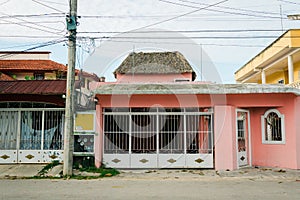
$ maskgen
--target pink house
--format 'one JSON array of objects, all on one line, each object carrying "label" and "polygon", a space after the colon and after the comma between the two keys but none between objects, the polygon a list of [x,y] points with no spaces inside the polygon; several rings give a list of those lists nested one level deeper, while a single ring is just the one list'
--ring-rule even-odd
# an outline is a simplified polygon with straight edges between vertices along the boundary
[{"label": "pink house", "polygon": [[95,94],[98,101],[96,106],[97,124],[97,134],[95,138],[95,163],[98,167],[103,163],[110,167],[121,168],[213,168],[217,170],[227,169],[231,170],[246,166],[255,166],[278,167],[300,169],[300,124],[296,120],[300,118],[300,90],[280,85],[232,84],[218,84],[199,82],[195,82],[196,75],[191,66],[180,52],[152,52],[150,53],[131,53],[115,71],[116,82],[101,82],[93,85]]}]

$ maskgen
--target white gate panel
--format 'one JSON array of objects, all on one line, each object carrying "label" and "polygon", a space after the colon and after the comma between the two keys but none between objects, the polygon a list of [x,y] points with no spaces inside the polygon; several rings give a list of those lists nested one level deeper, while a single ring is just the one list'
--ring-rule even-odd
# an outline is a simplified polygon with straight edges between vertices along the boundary
[{"label": "white gate panel", "polygon": [[159,163],[158,167],[161,168],[184,168],[185,166],[185,155],[183,154],[159,154]]},{"label": "white gate panel", "polygon": [[213,168],[213,154],[187,154],[186,157],[186,167],[189,168]]},{"label": "white gate panel", "polygon": [[131,154],[131,168],[157,168],[158,164],[157,163],[157,154]]},{"label": "white gate panel", "polygon": [[239,166],[243,166],[248,165],[248,163],[247,152],[245,151],[241,151],[239,152],[238,153],[238,164]]},{"label": "white gate panel", "polygon": [[63,152],[63,150],[47,150],[43,151],[43,161],[41,162],[45,163],[49,163],[56,160],[60,162],[63,162],[64,157]]},{"label": "white gate panel", "polygon": [[1,150],[0,157],[0,163],[3,164],[13,163],[17,163],[17,150]]},{"label": "white gate panel", "polygon": [[169,108],[163,111],[158,108],[127,108],[109,109],[104,109],[103,125],[103,130],[104,134],[103,141],[103,159],[105,164],[110,167],[121,168],[213,168],[213,121],[213,114],[210,109],[186,108],[182,109],[174,108]]},{"label": "white gate panel", "polygon": [[103,162],[107,167],[118,168],[130,168],[130,158],[129,154],[104,154],[103,157]]},{"label": "white gate panel", "polygon": [[21,163],[42,163],[43,159],[43,151],[41,150],[19,150],[18,157],[18,162]]}]

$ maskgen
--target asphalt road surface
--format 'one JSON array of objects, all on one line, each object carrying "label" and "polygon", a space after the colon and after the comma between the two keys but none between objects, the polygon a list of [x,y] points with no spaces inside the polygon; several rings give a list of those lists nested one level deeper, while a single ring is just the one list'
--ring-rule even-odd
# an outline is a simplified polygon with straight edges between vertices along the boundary
[{"label": "asphalt road surface", "polygon": [[152,178],[148,176],[144,178],[131,177],[117,177],[88,180],[56,180],[44,179],[40,180],[30,179],[20,179],[12,180],[4,179],[0,180],[0,200],[20,199],[24,200],[45,199],[51,200],[54,199],[99,199],[103,200],[122,199],[122,200],[167,199],[174,200],[181,199],[220,199],[224,200],[245,199],[249,200],[253,199],[257,200],[261,199],[268,200],[287,200],[300,199],[300,181],[288,179],[258,179],[234,177],[225,177],[221,178],[211,177],[197,177],[163,176]]}]

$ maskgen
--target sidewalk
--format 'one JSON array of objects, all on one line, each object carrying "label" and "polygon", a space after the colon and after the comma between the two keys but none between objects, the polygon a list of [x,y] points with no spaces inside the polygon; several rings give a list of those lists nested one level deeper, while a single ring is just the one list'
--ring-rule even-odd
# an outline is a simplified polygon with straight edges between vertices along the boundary
[{"label": "sidewalk", "polygon": [[[153,179],[153,180],[160,179],[197,179],[201,178],[202,180],[219,179],[238,179],[261,180],[276,180],[295,181],[300,182],[300,170],[295,170],[275,168],[252,168],[250,167],[237,170],[229,171],[217,171],[209,169],[166,169],[144,170],[118,170],[122,173],[118,175],[111,178],[116,179],[148,179],[146,180]],[[8,179],[25,178],[37,176],[40,171],[47,165],[45,164],[15,164],[13,165],[0,165],[0,179]],[[59,177],[63,167],[62,165],[58,165],[51,169],[46,175],[50,177]],[[84,172],[79,172],[78,170],[74,170],[74,174],[85,176],[97,176],[100,174],[96,174]]]},{"label": "sidewalk", "polygon": [[12,164],[10,165],[0,165],[0,179],[7,178],[13,178],[11,179],[17,178],[32,177],[37,175],[39,171],[40,171],[47,165],[45,164]]}]

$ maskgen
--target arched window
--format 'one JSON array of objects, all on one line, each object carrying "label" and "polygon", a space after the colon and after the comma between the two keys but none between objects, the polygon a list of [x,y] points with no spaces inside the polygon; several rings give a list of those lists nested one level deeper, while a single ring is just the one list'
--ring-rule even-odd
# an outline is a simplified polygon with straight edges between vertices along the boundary
[{"label": "arched window", "polygon": [[279,112],[278,110],[274,109],[269,109],[271,110],[267,110],[263,116],[261,117],[262,129],[262,142],[266,144],[284,144],[285,142],[285,136],[284,119],[284,115]]}]

